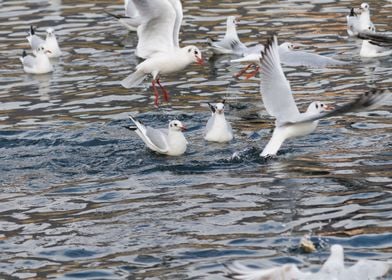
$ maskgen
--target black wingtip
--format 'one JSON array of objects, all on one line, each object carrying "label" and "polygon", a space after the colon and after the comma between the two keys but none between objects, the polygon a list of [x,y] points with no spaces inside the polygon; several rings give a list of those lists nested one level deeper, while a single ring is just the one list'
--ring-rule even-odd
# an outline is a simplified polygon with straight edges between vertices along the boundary
[{"label": "black wingtip", "polygon": [[125,128],[131,131],[133,131],[137,130],[137,127],[127,126],[122,126]]},{"label": "black wingtip", "polygon": [[26,51],[24,50],[23,49],[22,57],[26,57],[27,55]]},{"label": "black wingtip", "polygon": [[105,13],[115,18],[120,19],[121,17],[121,16],[111,13],[105,10],[104,11]]},{"label": "black wingtip", "polygon": [[224,104],[225,104],[226,100],[224,99],[222,99],[221,103]]},{"label": "black wingtip", "polygon": [[357,16],[357,15],[354,10],[354,8],[352,8],[351,7],[349,16],[352,17]]},{"label": "black wingtip", "polygon": [[207,103],[209,107],[213,114],[214,112],[215,114],[216,109],[215,111],[215,107],[208,102]]},{"label": "black wingtip", "polygon": [[30,33],[31,35],[35,35],[35,31],[33,25],[31,25],[30,28]]}]

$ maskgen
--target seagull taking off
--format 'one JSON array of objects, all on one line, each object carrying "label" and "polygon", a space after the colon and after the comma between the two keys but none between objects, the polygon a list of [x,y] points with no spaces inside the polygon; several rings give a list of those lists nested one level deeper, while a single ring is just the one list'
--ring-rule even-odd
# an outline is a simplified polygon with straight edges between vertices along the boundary
[{"label": "seagull taking off", "polygon": [[285,76],[280,63],[277,40],[276,34],[267,43],[263,57],[260,62],[260,70],[261,74],[260,91],[265,108],[270,115],[276,118],[274,131],[270,140],[260,155],[264,157],[276,155],[281,146],[286,139],[295,137],[304,136],[313,132],[316,128],[320,119],[339,115],[351,112],[374,108],[380,105],[384,101],[392,96],[389,91],[371,90],[339,108],[335,109],[331,106],[322,102],[312,102],[304,113],[300,113],[294,100],[290,85]]}]

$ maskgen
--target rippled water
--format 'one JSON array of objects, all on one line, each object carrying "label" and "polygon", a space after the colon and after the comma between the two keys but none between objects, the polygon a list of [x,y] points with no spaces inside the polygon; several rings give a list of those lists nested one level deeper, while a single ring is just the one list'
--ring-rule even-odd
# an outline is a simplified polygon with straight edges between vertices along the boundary
[{"label": "rippled water", "polygon": [[[266,40],[268,32],[277,31],[281,41],[289,40],[306,45],[306,49],[354,63],[342,68],[318,69],[284,67],[297,101],[303,110],[311,100],[346,102],[369,87],[391,87],[392,58],[364,59],[359,58],[359,41],[345,37],[345,16],[352,1],[184,1],[184,20],[181,36],[182,44],[197,44],[209,62],[204,67],[192,65],[183,72],[162,78],[171,93],[171,102],[155,110],[151,90],[147,81],[142,88],[126,90],[118,82],[131,72],[139,60],[133,55],[137,39],[105,14],[104,10],[122,13],[122,1],[100,1],[4,1],[0,2],[0,74],[0,256],[0,279],[225,279],[227,272],[224,265],[236,260],[264,267],[293,261],[306,269],[316,269],[327,257],[329,244],[338,243],[345,247],[347,264],[364,257],[385,261],[392,257],[391,191],[392,181],[391,102],[371,113],[358,113],[323,121],[315,134],[285,142],[278,158],[266,161],[259,159],[258,155],[268,140],[273,123],[263,108],[258,90],[258,79],[236,80],[231,76],[241,68],[228,64],[229,57],[214,57],[207,47],[206,38],[223,36],[226,15],[241,15],[240,38],[250,44]],[[124,128],[129,113],[136,115],[146,123],[165,127],[169,119],[178,118],[189,127],[186,136],[191,144],[185,156],[176,158],[159,156],[147,150],[137,136]],[[51,74],[35,76],[24,73],[18,58],[24,49],[29,50],[25,37],[32,23],[43,36],[46,27],[55,26],[64,55],[54,62],[55,70]],[[209,116],[206,102],[213,102],[225,97],[229,105],[227,116],[234,126],[236,139],[228,145],[205,143],[202,136],[204,126]],[[369,1],[378,30],[390,30],[392,5],[390,1]],[[310,231],[318,248],[316,253],[304,254],[297,250],[299,239]]]}]

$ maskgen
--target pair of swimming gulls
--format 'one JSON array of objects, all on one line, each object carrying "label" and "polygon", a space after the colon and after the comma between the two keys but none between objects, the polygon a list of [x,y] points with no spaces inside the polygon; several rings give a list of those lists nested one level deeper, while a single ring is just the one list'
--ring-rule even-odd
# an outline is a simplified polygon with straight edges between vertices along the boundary
[{"label": "pair of swimming gulls", "polygon": [[[129,116],[135,126],[127,127],[129,129],[135,131],[144,142],[148,148],[158,153],[173,156],[178,156],[183,154],[186,150],[188,142],[183,135],[182,131],[186,130],[186,127],[178,120],[170,121],[168,129],[157,129],[144,125],[133,117]],[[214,105],[208,103],[212,114],[207,123],[205,128],[204,139],[208,141],[222,143],[231,141],[233,138],[233,133],[232,128],[225,118],[224,111],[224,101],[223,101]]]},{"label": "pair of swimming gulls", "polygon": [[[320,119],[331,117],[352,112],[364,110],[369,110],[377,107],[392,96],[388,90],[371,90],[361,95],[356,99],[336,109],[330,105],[322,102],[312,102],[304,113],[300,112],[296,104],[288,81],[285,76],[281,66],[277,36],[273,35],[266,44],[261,58],[259,62],[261,75],[260,86],[260,91],[264,105],[268,114],[275,118],[275,128],[271,138],[259,156],[267,157],[276,155],[285,140],[294,137],[304,136],[313,132],[316,128]],[[182,155],[186,150],[187,142],[183,136],[181,130],[184,126],[177,120],[170,122],[168,132],[160,131],[143,125],[131,117],[136,126],[136,131],[149,148],[159,153],[169,155]],[[212,112],[212,116],[207,124],[206,131],[206,136],[209,133],[215,137],[205,140],[217,141],[213,139],[221,134],[232,134],[231,127],[224,118],[223,111],[220,118],[217,114],[218,106]]]},{"label": "pair of swimming gulls", "polygon": [[236,262],[229,266],[228,267],[231,273],[231,278],[239,280],[373,280],[380,279],[380,277],[387,275],[392,268],[392,263],[364,259],[360,260],[350,267],[345,267],[344,262],[344,250],[342,246],[337,244],[333,244],[330,249],[330,255],[318,272],[303,272],[294,264],[286,264],[282,266],[265,269],[261,269],[251,268]]},{"label": "pair of swimming gulls", "polygon": [[42,74],[52,72],[53,68],[49,58],[55,58],[61,56],[61,50],[58,44],[53,28],[49,28],[45,31],[47,32],[45,40],[36,35],[33,26],[30,27],[29,35],[26,37],[30,45],[34,55],[27,55],[26,51],[23,51],[22,57],[20,57],[20,61],[22,62],[23,68],[26,73],[37,74]]}]

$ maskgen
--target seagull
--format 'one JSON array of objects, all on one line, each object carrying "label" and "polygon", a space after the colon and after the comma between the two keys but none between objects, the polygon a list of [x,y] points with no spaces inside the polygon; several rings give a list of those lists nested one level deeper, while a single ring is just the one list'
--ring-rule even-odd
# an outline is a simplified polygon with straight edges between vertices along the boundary
[{"label": "seagull", "polygon": [[53,28],[47,28],[46,31],[47,32],[46,39],[44,40],[37,35],[35,33],[33,26],[30,26],[30,28],[29,35],[26,37],[33,51],[34,56],[39,47],[43,47],[49,52],[46,52],[47,56],[50,58],[58,57],[61,56],[61,50],[58,44]]},{"label": "seagull", "polygon": [[381,33],[377,33],[373,32],[374,33],[366,32],[359,32],[357,36],[359,39],[368,40],[377,45],[387,47],[392,47],[392,36],[388,34]]},{"label": "seagull", "polygon": [[152,86],[155,96],[155,106],[158,106],[158,91],[156,87],[157,83],[164,95],[165,101],[169,100],[169,94],[165,88],[160,84],[160,75],[180,71],[187,67],[190,64],[194,62],[201,65],[204,63],[200,50],[194,46],[187,46],[182,48],[176,48],[169,52],[158,52],[136,66],[136,71],[121,81],[121,85],[126,88],[131,88],[137,86],[146,78],[147,74],[151,74],[153,77],[152,82]]},{"label": "seagull", "polygon": [[118,15],[105,11],[107,14],[118,20],[118,22],[130,31],[137,31],[138,24],[133,20],[131,19],[138,16],[138,11],[133,1],[134,0],[124,0],[124,6],[125,14],[123,15]]},{"label": "seagull", "polygon": [[219,41],[212,41],[212,39],[208,38],[208,42],[212,49],[215,54],[233,54],[237,55],[244,56],[250,53],[259,53],[262,49],[262,45],[257,45],[250,48],[244,45],[240,40],[238,36],[236,28],[239,22],[239,20],[234,16],[228,16],[226,22],[226,31],[223,39]]},{"label": "seagull", "polygon": [[225,118],[224,112],[224,108],[225,100],[221,102],[217,103],[214,105],[207,103],[209,105],[212,115],[209,119],[206,126],[204,139],[208,141],[224,143],[222,142],[230,142],[233,138],[233,133],[232,128]]},{"label": "seagull", "polygon": [[388,38],[384,36],[384,41],[386,41],[386,43],[381,42],[381,38],[383,37],[378,35],[377,36],[376,31],[374,26],[368,25],[367,32],[359,32],[357,36],[362,39],[363,39],[360,54],[361,57],[378,57],[387,56],[392,54],[392,49],[390,48],[392,45],[391,39],[388,44]]},{"label": "seagull", "polygon": [[349,15],[346,16],[347,22],[347,31],[350,37],[351,36],[355,36],[360,32],[366,31],[369,25],[372,29],[374,26],[370,18],[370,7],[368,3],[362,3],[360,7],[361,14],[359,15],[356,13],[354,8],[351,8],[350,11]]},{"label": "seagull", "polygon": [[299,112],[291,91],[290,85],[285,76],[280,63],[277,40],[277,36],[273,35],[268,41],[260,63],[261,80],[260,85],[260,91],[264,105],[268,114],[276,118],[274,131],[270,140],[260,155],[263,157],[274,156],[278,151],[285,140],[289,138],[304,136],[313,132],[316,128],[320,119],[339,115],[351,112],[375,108],[388,98],[392,96],[388,90],[371,90],[339,108],[335,109],[330,105],[317,101],[310,104],[304,113]]},{"label": "seagull", "polygon": [[156,129],[149,126],[146,126],[131,116],[129,116],[130,120],[133,122],[136,127],[131,126],[126,128],[136,131],[137,135],[141,138],[148,148],[160,154],[172,156],[179,156],[185,153],[188,143],[182,132],[187,128],[178,120],[170,121],[168,129]]},{"label": "seagull", "polygon": [[[298,66],[303,66],[313,68],[323,68],[331,66],[342,65],[346,65],[350,63],[343,61],[335,59],[314,53],[307,52],[303,51],[298,51],[299,45],[288,42],[285,42],[279,45],[278,50],[281,62],[286,65],[295,67]],[[262,57],[262,52],[257,53],[251,53],[239,59],[231,60],[232,63],[245,62],[250,64],[234,76],[238,77],[242,75],[253,65],[257,65]],[[256,75],[259,71],[259,66],[256,66],[255,70],[246,75],[247,79],[252,77]],[[262,51],[265,49],[263,45]]]},{"label": "seagull", "polygon": [[46,53],[50,53],[50,51],[45,49],[43,46],[41,46],[37,48],[36,52],[36,56],[27,55],[25,51],[23,51],[22,57],[19,58],[23,66],[23,70],[27,73],[36,74],[42,74],[47,73],[53,71],[53,68],[49,59]]},{"label": "seagull", "polygon": [[327,280],[345,280],[349,279],[358,280],[375,280],[387,274],[392,266],[392,265],[386,262],[367,260],[360,260],[351,267],[345,268],[344,263],[344,251],[342,245],[335,244],[330,247],[330,255],[319,271],[314,273],[310,272],[303,272],[294,264],[287,264],[277,267],[266,269],[251,268],[236,262],[226,268],[230,269],[232,279],[245,280]]}]

